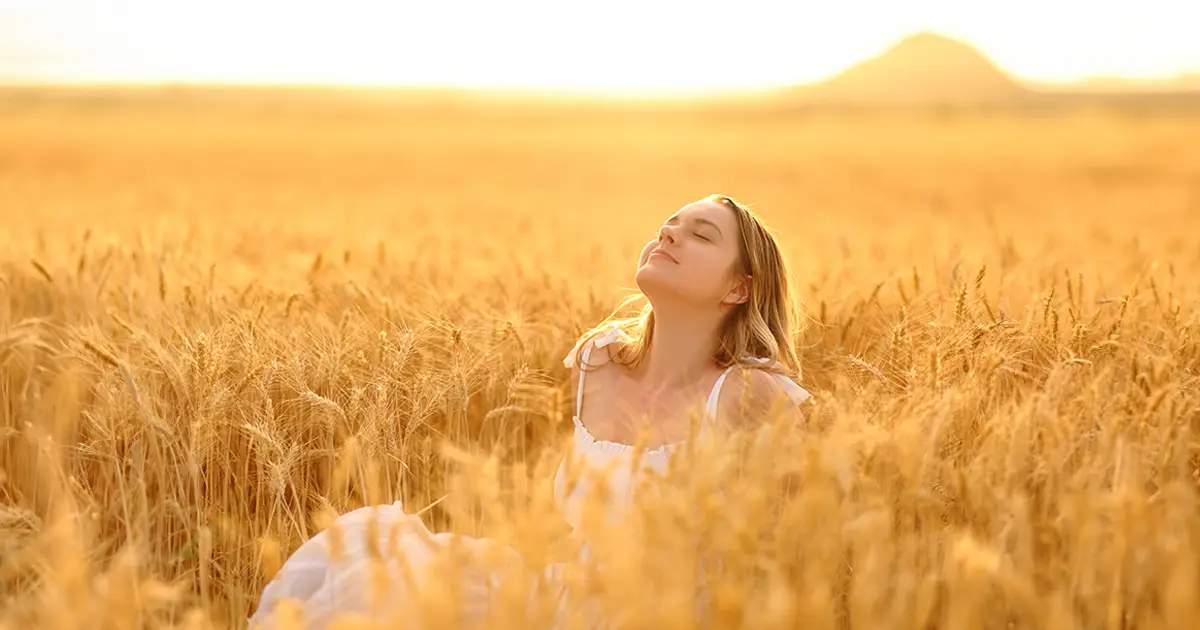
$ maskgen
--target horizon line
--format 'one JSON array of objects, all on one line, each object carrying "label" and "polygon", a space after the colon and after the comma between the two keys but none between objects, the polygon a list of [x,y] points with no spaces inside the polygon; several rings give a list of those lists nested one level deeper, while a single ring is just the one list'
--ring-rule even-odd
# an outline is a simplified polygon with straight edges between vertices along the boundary
[{"label": "horizon line", "polygon": [[[819,86],[841,74],[844,70],[824,79],[813,81],[749,85],[656,87],[588,86],[581,85],[472,82],[450,83],[338,81],[334,80],[302,81],[260,79],[165,78],[157,79],[76,79],[0,76],[0,89],[246,89],[309,90],[441,92],[496,94],[527,94],[571,96],[690,97],[704,96],[771,95],[792,90]],[[1184,72],[1167,76],[1147,77],[1120,75],[1100,75],[1068,80],[1033,80],[1005,73],[1019,88],[1034,89],[1090,88],[1107,92],[1125,92],[1122,86],[1145,88],[1161,87],[1164,92],[1187,92],[1200,91],[1200,73]],[[1173,85],[1182,82],[1187,85]]]}]

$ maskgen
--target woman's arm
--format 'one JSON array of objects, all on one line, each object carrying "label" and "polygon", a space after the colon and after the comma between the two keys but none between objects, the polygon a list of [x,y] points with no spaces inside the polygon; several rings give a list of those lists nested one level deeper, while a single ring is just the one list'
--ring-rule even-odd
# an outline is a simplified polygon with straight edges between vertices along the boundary
[{"label": "woman's arm", "polygon": [[[803,426],[805,418],[800,406],[810,395],[791,380],[786,384],[774,374],[758,369],[740,369],[730,376],[720,396],[718,404],[718,417],[722,424],[734,431],[743,430],[752,432],[761,429],[764,425],[783,430]],[[775,492],[780,499],[779,506],[783,505],[800,491],[801,484],[800,475],[781,461],[775,464],[785,464],[784,468],[776,470],[770,476],[776,480]],[[781,436],[773,430],[755,436],[755,441],[761,445],[772,442]]]}]

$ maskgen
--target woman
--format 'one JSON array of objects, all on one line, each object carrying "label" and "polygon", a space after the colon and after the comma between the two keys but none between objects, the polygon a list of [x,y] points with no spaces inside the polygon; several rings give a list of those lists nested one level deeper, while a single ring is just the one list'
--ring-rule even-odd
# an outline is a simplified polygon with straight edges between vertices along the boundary
[{"label": "woman", "polygon": [[[638,470],[664,471],[671,453],[691,436],[690,411],[703,404],[699,432],[739,426],[762,417],[777,400],[790,401],[792,410],[810,396],[792,378],[799,373],[799,363],[791,342],[791,306],[784,260],[771,234],[751,211],[727,196],[712,195],[687,205],[671,216],[642,250],[635,281],[650,303],[639,318],[609,320],[583,336],[563,362],[572,369],[575,450],[589,468],[604,468],[612,517],[631,503]],[[427,531],[418,517],[407,514],[398,504],[351,511],[294,552],[265,590],[251,624],[263,622],[281,600],[294,599],[302,608],[311,628],[323,627],[335,616],[348,613],[403,616],[409,622],[420,621],[420,612],[403,602],[410,586],[421,590],[413,571],[428,567],[436,548],[452,544],[470,557],[490,559],[476,575],[455,576],[461,589],[453,604],[463,614],[456,622],[481,616],[501,572],[496,567],[520,567],[521,559],[514,551],[495,541]],[[583,524],[582,506],[590,488],[565,459],[554,478],[555,494],[567,522],[577,531]],[[553,577],[561,567],[551,566],[545,573]]]}]

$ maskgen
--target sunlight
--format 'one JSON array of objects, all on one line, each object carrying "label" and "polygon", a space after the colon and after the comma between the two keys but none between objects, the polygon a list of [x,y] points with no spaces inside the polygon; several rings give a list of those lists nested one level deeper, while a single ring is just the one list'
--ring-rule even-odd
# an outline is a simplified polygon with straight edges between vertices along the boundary
[{"label": "sunlight", "polygon": [[755,0],[742,3],[614,0],[599,7],[539,0],[506,2],[387,3],[374,0],[349,0],[336,5],[274,0],[235,3],[225,0],[204,3],[127,0],[101,4],[84,0],[59,0],[49,3],[0,3],[0,79],[102,82],[186,81],[197,82],[460,86],[645,92],[694,91],[764,87],[819,81],[879,52],[914,31],[933,30],[968,41],[1009,73],[1029,80],[1066,81],[1095,75],[1145,77],[1166,76],[1200,67],[1200,38],[1191,37],[1173,1],[1159,0],[1138,4],[1138,15],[1159,16],[1139,30],[1129,29],[1132,9],[1071,2],[1043,3],[1026,0],[995,6],[966,8],[948,0],[925,0],[900,6],[878,0],[818,4]]}]

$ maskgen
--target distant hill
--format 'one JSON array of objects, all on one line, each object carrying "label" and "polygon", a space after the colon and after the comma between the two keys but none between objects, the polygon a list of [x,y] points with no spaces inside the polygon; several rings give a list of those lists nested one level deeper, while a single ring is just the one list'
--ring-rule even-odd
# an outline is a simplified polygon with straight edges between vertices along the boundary
[{"label": "distant hill", "polygon": [[905,38],[878,55],[857,64],[823,82],[793,87],[776,93],[789,107],[946,107],[991,107],[1043,110],[1097,107],[1145,112],[1154,111],[1200,112],[1200,73],[1182,74],[1168,79],[1138,79],[1099,77],[1066,83],[1038,83],[1022,80],[1009,74],[968,43],[936,33],[922,32]]},{"label": "distant hill", "polygon": [[1027,96],[1029,91],[973,47],[961,41],[934,33],[923,32],[905,38],[878,56],[864,61],[823,82],[799,88],[797,92],[807,100],[825,103],[856,103],[908,105],[963,105],[1016,102]]}]

